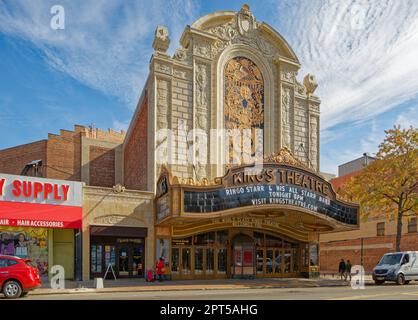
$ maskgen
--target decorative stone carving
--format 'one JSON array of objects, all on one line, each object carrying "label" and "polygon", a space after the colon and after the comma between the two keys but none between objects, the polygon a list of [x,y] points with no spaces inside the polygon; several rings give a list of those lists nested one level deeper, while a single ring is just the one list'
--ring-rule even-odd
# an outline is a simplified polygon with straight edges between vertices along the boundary
[{"label": "decorative stone carving", "polygon": [[107,216],[97,217],[94,220],[94,224],[105,225],[117,225],[134,226],[143,225],[143,221],[142,220],[124,216],[120,215],[111,215]]},{"label": "decorative stone carving", "polygon": [[291,99],[290,92],[291,94],[290,88],[288,88],[284,87],[282,91],[282,143],[283,147],[291,148],[291,144],[290,133],[291,124],[290,109]]},{"label": "decorative stone carving", "polygon": [[188,77],[188,72],[185,70],[177,69],[173,69],[173,76],[178,77],[176,78],[187,79]]},{"label": "decorative stone carving", "polygon": [[159,79],[157,85],[157,129],[161,129],[169,127],[168,126],[168,115],[167,117],[168,111],[167,113],[168,105],[168,81]]},{"label": "decorative stone carving", "polygon": [[304,79],[304,85],[306,88],[308,94],[311,95],[314,93],[318,86],[318,84],[315,76],[311,74],[307,74]]},{"label": "decorative stone carving", "polygon": [[277,153],[264,157],[264,161],[269,162],[273,162],[281,164],[287,164],[295,166],[298,166],[302,168],[306,168],[306,166],[304,163],[297,159],[295,157],[292,153],[288,148],[284,147]]},{"label": "decorative stone carving", "polygon": [[[196,86],[196,105],[195,122],[197,128],[206,132],[208,131],[208,120],[207,122],[208,114],[208,84],[207,65],[203,64],[196,64],[195,80]],[[204,163],[201,163],[201,155],[196,153],[197,160],[199,160],[195,162],[195,173],[198,180],[205,178],[207,174],[206,170],[207,158]]]},{"label": "decorative stone carving", "polygon": [[126,188],[122,185],[118,183],[118,185],[117,183],[114,187],[113,185],[113,192],[118,193],[122,193],[124,192]]},{"label": "decorative stone carving", "polygon": [[281,80],[284,81],[292,83],[296,82],[295,81],[296,75],[295,71],[292,71],[284,67],[281,69],[280,76],[281,74]]},{"label": "decorative stone carving", "polygon": [[169,65],[160,63],[156,63],[155,65],[156,71],[167,74],[171,74],[171,67]]},{"label": "decorative stone carving", "polygon": [[302,84],[297,81],[296,82],[296,90],[298,94],[305,96],[306,94],[306,87]]},{"label": "decorative stone carving", "polygon": [[187,58],[187,50],[183,48],[179,48],[181,49],[177,49],[174,55],[174,59],[181,61],[185,61]]},{"label": "decorative stone carving", "polygon": [[244,43],[255,48],[260,51],[269,58],[274,58],[276,51],[272,45],[262,36],[257,27],[257,23],[254,16],[250,11],[248,5],[244,5],[242,9],[238,12],[233,20],[225,24],[213,27],[207,30],[208,32],[217,36],[222,40],[218,41],[215,41],[212,45],[211,49],[213,58],[217,55],[229,45],[236,43]]},{"label": "decorative stone carving", "polygon": [[154,50],[162,53],[166,53],[170,43],[168,28],[164,26],[163,26],[158,25],[156,29],[154,38],[153,45]]},{"label": "decorative stone carving", "polygon": [[238,11],[237,18],[237,22],[238,30],[240,35],[244,35],[249,32],[252,31],[257,28],[257,26],[256,21],[254,16],[250,10],[249,6],[246,4],[244,4],[239,12]]},{"label": "decorative stone carving", "polygon": [[317,158],[318,148],[317,149],[318,141],[318,118],[316,117],[311,117],[310,120],[310,160],[312,164],[314,170],[318,170]]},{"label": "decorative stone carving", "polygon": [[195,77],[196,85],[196,104],[198,108],[201,108],[206,109],[207,107],[207,94],[206,90],[207,86],[207,66],[204,64],[197,64],[196,67],[196,73]]},{"label": "decorative stone carving", "polygon": [[198,56],[200,56],[204,58],[211,59],[212,57],[212,52],[211,45],[208,43],[202,42],[198,42],[194,44],[193,49],[193,53]]}]

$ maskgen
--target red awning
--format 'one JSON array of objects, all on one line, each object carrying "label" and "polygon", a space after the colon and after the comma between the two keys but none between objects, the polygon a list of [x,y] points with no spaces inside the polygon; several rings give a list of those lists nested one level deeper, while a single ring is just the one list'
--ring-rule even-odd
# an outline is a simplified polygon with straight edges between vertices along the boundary
[{"label": "red awning", "polygon": [[30,203],[7,201],[0,201],[0,226],[25,227],[56,228],[79,229],[82,227],[82,207],[78,206],[43,204]]}]

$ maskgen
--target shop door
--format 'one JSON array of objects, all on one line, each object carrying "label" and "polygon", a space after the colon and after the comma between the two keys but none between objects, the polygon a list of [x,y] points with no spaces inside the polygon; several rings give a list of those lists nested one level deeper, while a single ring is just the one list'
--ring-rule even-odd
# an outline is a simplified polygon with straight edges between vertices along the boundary
[{"label": "shop door", "polygon": [[144,274],[143,266],[144,256],[144,248],[142,243],[134,242],[121,242],[118,246],[118,261],[117,270],[118,276],[123,277],[142,277]]},{"label": "shop door", "polygon": [[232,273],[231,271],[233,277],[251,277],[255,275],[255,264],[254,249],[255,249],[253,240],[251,237],[241,234],[234,238],[233,243],[233,260]]}]

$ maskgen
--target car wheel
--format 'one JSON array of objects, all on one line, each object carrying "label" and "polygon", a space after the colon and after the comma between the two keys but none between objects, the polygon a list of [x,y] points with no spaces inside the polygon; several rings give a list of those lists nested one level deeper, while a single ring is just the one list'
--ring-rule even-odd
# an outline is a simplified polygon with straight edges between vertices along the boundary
[{"label": "car wheel", "polygon": [[399,285],[404,285],[406,283],[405,278],[403,274],[399,274],[397,277],[397,279],[396,283]]},{"label": "car wheel", "polygon": [[4,286],[3,289],[3,293],[7,299],[13,299],[18,298],[21,296],[22,292],[22,288],[20,284],[16,281],[12,280],[13,281],[7,281]]},{"label": "car wheel", "polygon": [[375,284],[377,285],[381,285],[386,281],[384,280],[375,280]]}]

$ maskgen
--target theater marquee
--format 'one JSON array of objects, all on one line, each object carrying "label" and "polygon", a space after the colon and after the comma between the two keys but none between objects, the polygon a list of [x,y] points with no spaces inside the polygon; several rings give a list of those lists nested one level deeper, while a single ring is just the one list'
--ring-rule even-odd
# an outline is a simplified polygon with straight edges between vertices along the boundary
[{"label": "theater marquee", "polygon": [[[173,203],[180,203],[173,208],[167,203],[168,193],[157,200],[157,220],[169,216],[169,211],[176,215],[202,217],[212,217],[214,213],[221,216],[242,207],[244,211],[267,208],[286,209],[311,213],[326,219],[330,218],[339,223],[354,226],[358,225],[358,206],[338,199],[330,184],[318,174],[300,165],[294,165],[287,163],[276,163],[272,161],[266,161],[260,170],[251,173],[249,165],[229,169],[225,176],[215,179],[215,184],[199,184],[192,181],[174,182],[169,188],[173,195]],[[158,180],[167,184],[168,178]],[[164,200],[164,207],[160,204]]]}]

